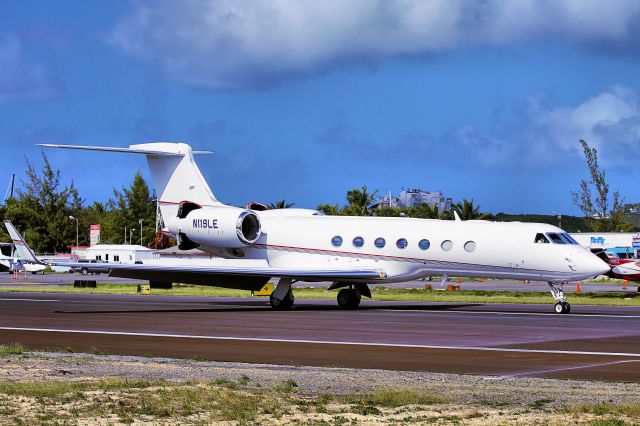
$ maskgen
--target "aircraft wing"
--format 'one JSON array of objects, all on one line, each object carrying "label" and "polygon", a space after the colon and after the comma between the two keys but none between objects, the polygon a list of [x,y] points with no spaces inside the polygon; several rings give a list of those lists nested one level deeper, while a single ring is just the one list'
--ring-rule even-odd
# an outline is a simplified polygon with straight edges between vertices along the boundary
[{"label": "aircraft wing", "polygon": [[180,282],[199,284],[210,284],[218,279],[231,278],[256,278],[267,279],[273,277],[288,277],[295,280],[308,281],[375,280],[388,276],[383,269],[363,268],[302,269],[270,267],[266,262],[247,260],[232,260],[220,259],[220,262],[212,261],[207,264],[200,262],[191,264],[187,262],[171,264],[155,262],[144,264],[94,264],[83,262],[51,262],[51,266],[60,266],[74,268],[90,267],[96,265],[109,268],[111,276],[127,278]]}]

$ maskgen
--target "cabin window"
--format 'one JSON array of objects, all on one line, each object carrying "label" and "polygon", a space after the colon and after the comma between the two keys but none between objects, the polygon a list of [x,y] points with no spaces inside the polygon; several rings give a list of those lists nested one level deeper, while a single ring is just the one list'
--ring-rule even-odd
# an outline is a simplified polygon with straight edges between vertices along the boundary
[{"label": "cabin window", "polygon": [[118,262],[119,260],[119,255],[114,255],[114,259],[113,257],[114,262]]},{"label": "cabin window", "polygon": [[401,238],[397,240],[396,245],[399,249],[404,249],[407,247],[408,243],[406,239],[402,238]]},{"label": "cabin window", "polygon": [[96,260],[102,260],[101,257],[101,255],[96,255]]},{"label": "cabin window", "polygon": [[547,235],[551,240],[554,244],[569,244],[565,239],[561,238],[559,234],[555,233],[547,233]]},{"label": "cabin window", "polygon": [[363,238],[358,236],[353,239],[353,245],[356,247],[362,247],[364,244],[364,240]]},{"label": "cabin window", "polygon": [[105,261],[109,261],[109,254],[105,254]]},{"label": "cabin window", "polygon": [[550,242],[548,238],[542,233],[537,233],[539,234],[536,234],[534,242],[538,244],[549,244]]},{"label": "cabin window", "polygon": [[384,238],[379,237],[374,241],[374,245],[378,248],[382,248],[385,246],[386,242]]},{"label": "cabin window", "polygon": [[428,239],[423,239],[419,241],[418,245],[421,250],[426,250],[430,248],[430,243]]},{"label": "cabin window", "polygon": [[464,247],[465,251],[470,252],[471,252],[475,251],[476,247],[476,243],[473,241],[467,241],[464,245]]},{"label": "cabin window", "polygon": [[453,247],[453,244],[451,240],[444,240],[441,244],[441,246],[442,250],[446,251],[450,251]]},{"label": "cabin window", "polygon": [[331,241],[332,245],[336,247],[340,247],[341,246],[343,241],[341,236],[334,236]]}]

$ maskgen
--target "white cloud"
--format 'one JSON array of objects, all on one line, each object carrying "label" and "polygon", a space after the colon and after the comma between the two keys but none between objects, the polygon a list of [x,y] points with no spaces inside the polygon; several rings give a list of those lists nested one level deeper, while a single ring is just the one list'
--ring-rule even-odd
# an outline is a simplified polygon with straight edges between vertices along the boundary
[{"label": "white cloud", "polygon": [[635,49],[640,2],[633,0],[611,0],[605,3],[597,0],[357,0],[141,0],[134,3],[131,12],[120,20],[108,36],[110,41],[132,55],[139,57],[160,68],[174,78],[195,86],[210,88],[233,88],[273,83],[284,78],[319,72],[343,63],[371,63],[389,57],[405,55],[426,55],[472,45],[502,45],[520,41],[553,39],[562,42]]},{"label": "white cloud", "polygon": [[531,99],[523,111],[514,111],[518,119],[513,122],[499,122],[494,124],[494,130],[484,133],[468,126],[463,126],[451,132],[448,140],[452,142],[455,149],[472,156],[485,165],[508,164],[536,165],[538,167],[553,167],[582,154],[578,140],[583,139],[600,151],[602,163],[606,165],[628,164],[636,160],[628,153],[640,150],[640,95],[634,90],[620,86],[615,86],[577,104],[552,107],[544,106],[539,98]]},{"label": "white cloud", "polygon": [[10,100],[47,100],[57,96],[57,91],[54,82],[49,72],[42,66],[31,63],[25,58],[23,46],[19,38],[12,35],[0,35],[0,102]]},{"label": "white cloud", "polygon": [[585,139],[593,146],[597,147],[606,152],[622,145],[638,148],[640,140],[640,98],[637,92],[621,86],[617,86],[588,99],[576,106],[545,109],[534,104],[531,111],[533,125],[546,135],[547,144],[566,150],[576,149],[576,140]]}]

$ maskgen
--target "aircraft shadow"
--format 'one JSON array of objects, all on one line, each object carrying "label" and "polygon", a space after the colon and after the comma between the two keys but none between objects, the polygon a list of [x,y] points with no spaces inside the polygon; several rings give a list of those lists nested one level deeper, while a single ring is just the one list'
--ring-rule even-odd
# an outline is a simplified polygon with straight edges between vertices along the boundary
[{"label": "aircraft shadow", "polygon": [[482,306],[482,304],[454,304],[422,305],[397,305],[393,304],[375,305],[364,305],[354,310],[347,310],[332,304],[314,304],[296,303],[290,311],[277,311],[272,309],[268,302],[260,303],[252,303],[231,301],[227,302],[214,302],[214,304],[220,307],[200,308],[149,309],[111,310],[93,310],[71,311],[57,310],[53,313],[70,314],[111,314],[134,313],[144,314],[149,313],[192,313],[209,312],[213,313],[222,312],[272,312],[276,313],[297,312],[317,312],[324,311],[329,312],[333,311],[344,312],[373,311],[381,310],[416,311],[444,311],[469,307],[475,307]]}]

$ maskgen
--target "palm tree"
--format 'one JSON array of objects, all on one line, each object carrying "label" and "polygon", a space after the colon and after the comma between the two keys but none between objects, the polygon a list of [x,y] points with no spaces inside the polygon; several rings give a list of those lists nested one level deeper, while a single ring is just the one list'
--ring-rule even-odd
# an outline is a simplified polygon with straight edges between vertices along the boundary
[{"label": "palm tree", "polygon": [[322,212],[326,215],[338,215],[340,214],[340,210],[337,204],[321,204],[317,206],[317,210]]},{"label": "palm tree", "polygon": [[283,199],[275,202],[269,203],[269,207],[273,209],[280,209],[289,208],[293,207],[295,203],[291,202],[287,202]]},{"label": "palm tree", "polygon": [[411,217],[431,219],[447,219],[446,215],[447,211],[440,211],[437,205],[422,204],[416,207],[412,207],[409,211],[409,216]]},{"label": "palm tree", "polygon": [[469,220],[478,219],[483,216],[479,210],[481,206],[477,205],[474,206],[474,202],[473,197],[470,201],[465,198],[461,201],[452,206],[453,210],[458,213],[461,220]]},{"label": "palm tree", "polygon": [[359,216],[365,216],[370,214],[370,208],[375,196],[378,192],[377,190],[369,193],[366,185],[362,185],[362,189],[355,188],[347,192],[347,200],[349,204],[347,208],[349,214]]}]

